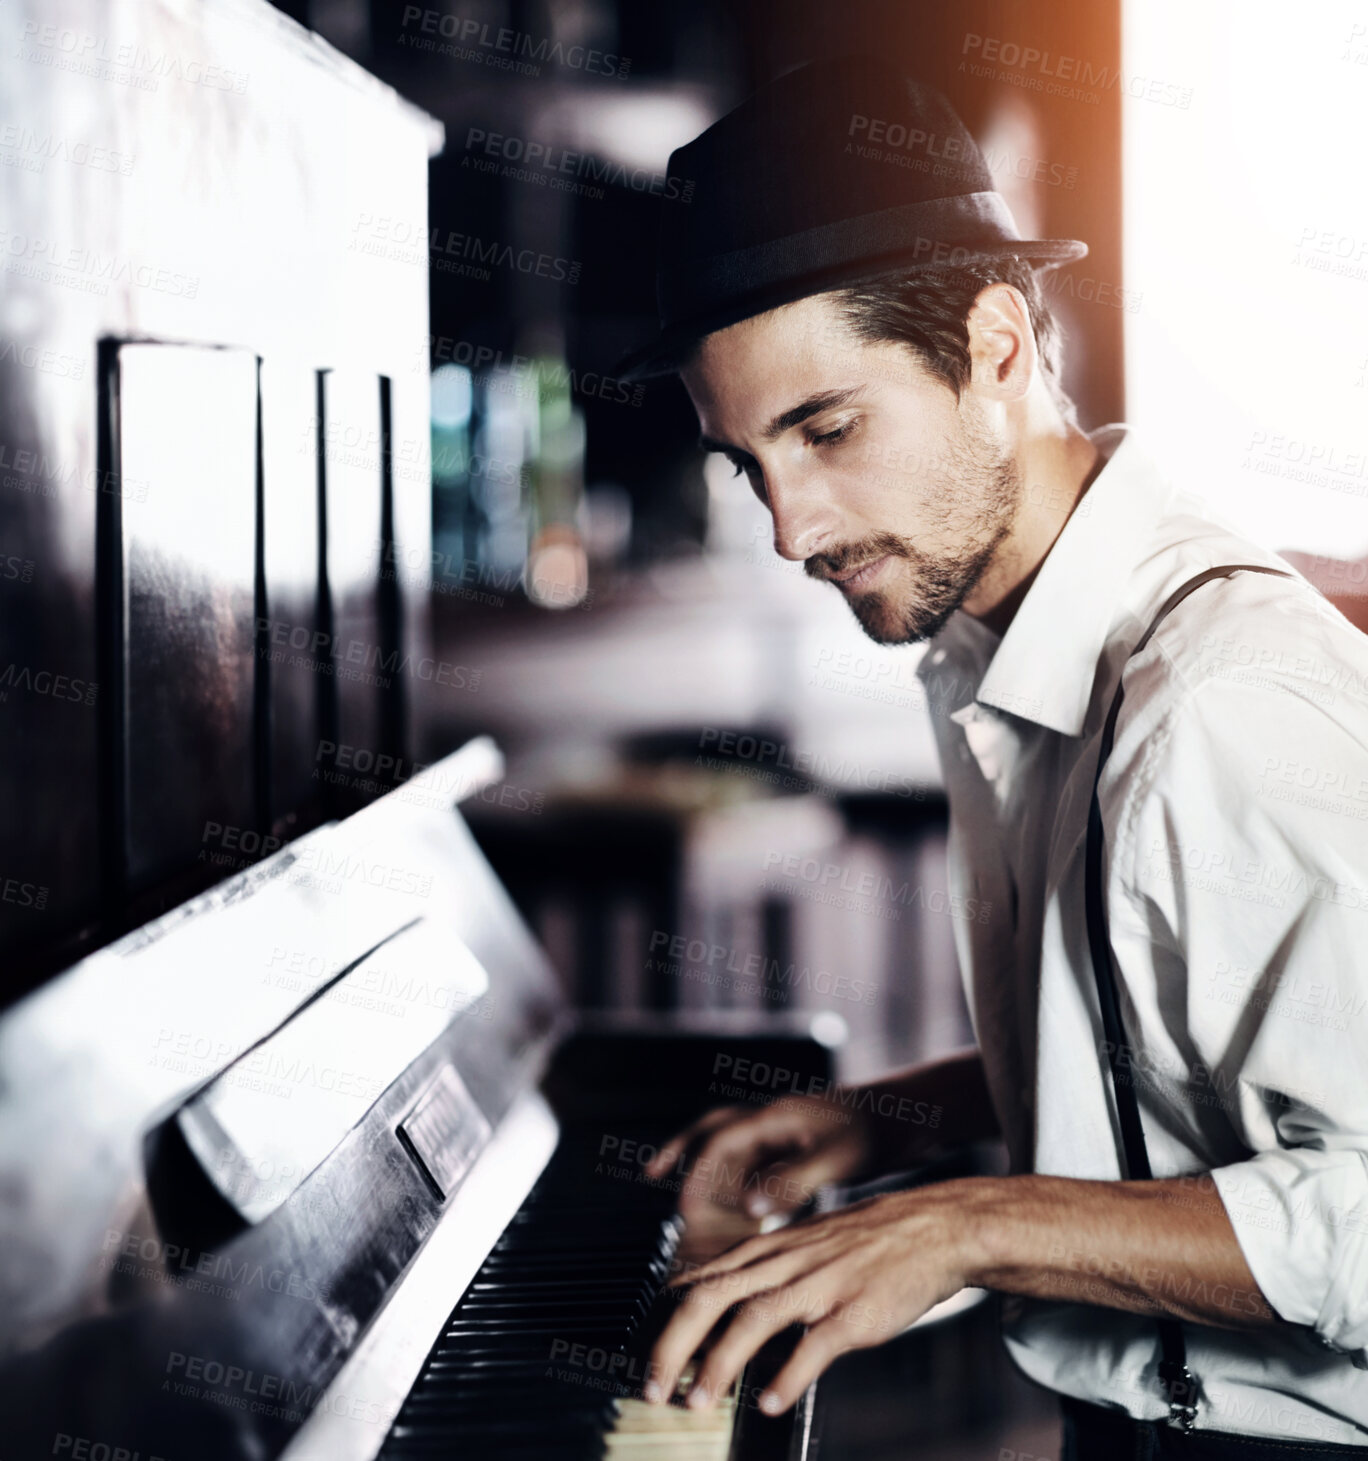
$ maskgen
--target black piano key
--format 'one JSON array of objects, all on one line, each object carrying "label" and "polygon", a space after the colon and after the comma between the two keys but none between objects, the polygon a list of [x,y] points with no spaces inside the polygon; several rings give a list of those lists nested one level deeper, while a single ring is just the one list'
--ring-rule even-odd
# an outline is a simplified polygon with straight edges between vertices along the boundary
[{"label": "black piano key", "polygon": [[650,1185],[595,1177],[597,1138],[577,1139],[572,1132],[564,1139],[539,1183],[504,1231],[439,1336],[383,1447],[381,1458],[426,1457],[437,1453],[508,1458],[598,1458],[617,1412],[618,1397],[635,1389],[626,1349],[666,1279],[681,1229],[670,1191]]}]

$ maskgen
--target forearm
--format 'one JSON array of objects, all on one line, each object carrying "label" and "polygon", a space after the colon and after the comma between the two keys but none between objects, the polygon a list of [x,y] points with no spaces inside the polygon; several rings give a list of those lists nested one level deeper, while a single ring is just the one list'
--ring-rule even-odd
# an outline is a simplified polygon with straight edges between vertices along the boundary
[{"label": "forearm", "polygon": [[1220,1198],[1211,1182],[1184,1178],[1137,1182],[1107,1182],[1032,1175],[1001,1178],[973,1178],[942,1185],[951,1205],[946,1214],[948,1236],[961,1244],[965,1283],[1032,1297],[1100,1305],[1138,1313],[1168,1315],[1223,1328],[1250,1328],[1281,1322],[1264,1299],[1244,1258]]},{"label": "forearm", "polygon": [[966,1286],[1184,1319],[1223,1328],[1254,1329],[1281,1322],[1258,1291],[1216,1191],[1205,1177],[1117,1183],[1025,1175],[946,1181],[874,1197],[834,1212],[749,1238],[674,1283],[686,1292],[652,1351],[655,1400],[669,1397],[689,1356],[706,1347],[689,1404],[708,1404],[732,1385],[750,1358],[774,1334],[798,1320],[808,1330],[759,1403],[772,1415],[792,1405],[821,1371],[844,1349],[881,1343]]},{"label": "forearm", "polygon": [[859,1087],[860,1093],[870,1093],[869,1108],[873,1115],[874,1165],[881,1171],[893,1171],[917,1163],[939,1149],[998,1136],[998,1124],[990,1101],[980,1053],[973,1047],[895,1073]]}]

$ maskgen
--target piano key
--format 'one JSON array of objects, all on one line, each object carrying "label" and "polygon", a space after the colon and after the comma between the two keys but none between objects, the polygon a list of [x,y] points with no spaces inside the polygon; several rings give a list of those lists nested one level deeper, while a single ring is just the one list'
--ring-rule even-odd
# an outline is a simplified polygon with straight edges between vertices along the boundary
[{"label": "piano key", "polygon": [[606,1183],[594,1175],[596,1139],[577,1139],[570,1133],[515,1218],[509,1223],[442,1330],[381,1451],[382,1461],[443,1455],[505,1458],[608,1457],[620,1461],[727,1461],[737,1420],[735,1393],[701,1414],[682,1405],[648,1406],[637,1396],[647,1371],[641,1342],[648,1316],[664,1285],[682,1232],[670,1191],[647,1184]]}]

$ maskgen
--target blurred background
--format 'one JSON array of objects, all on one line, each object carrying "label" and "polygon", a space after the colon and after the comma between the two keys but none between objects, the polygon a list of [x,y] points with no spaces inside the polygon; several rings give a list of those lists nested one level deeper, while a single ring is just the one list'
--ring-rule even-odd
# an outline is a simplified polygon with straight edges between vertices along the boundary
[{"label": "blurred background", "polygon": [[[1089,257],[1045,278],[1067,338],[1065,380],[1085,428],[1129,420],[1197,503],[1288,554],[1359,625],[1368,624],[1368,194],[1348,182],[1368,111],[1368,26],[1358,5],[1195,7],[1168,0],[784,0],[228,0],[196,9],[160,0],[108,10],[65,0],[13,8],[0,141],[4,290],[0,305],[0,515],[4,528],[0,749],[11,810],[1,835],[6,1003],[94,948],[395,786],[477,733],[497,738],[508,775],[468,805],[475,833],[581,1009],[653,1018],[803,1016],[854,1080],[971,1040],[955,959],[955,924],[990,911],[951,904],[944,869],[945,810],[916,647],[885,651],[867,642],[839,598],[773,554],[767,516],[722,460],[700,453],[689,399],[675,380],[627,385],[613,366],[653,329],[658,199],[693,184],[669,174],[669,154],[775,74],[819,55],[870,49],[945,92],[975,136],[1024,236],[1086,239]],[[1001,1426],[1023,1456],[1053,1445],[1053,1409],[1004,1372]]]}]

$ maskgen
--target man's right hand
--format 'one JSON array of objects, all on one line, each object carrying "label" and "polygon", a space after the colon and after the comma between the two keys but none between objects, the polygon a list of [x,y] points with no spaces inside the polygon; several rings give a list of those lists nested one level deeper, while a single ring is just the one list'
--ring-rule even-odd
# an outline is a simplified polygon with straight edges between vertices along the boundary
[{"label": "man's right hand", "polygon": [[724,1208],[754,1218],[793,1211],[809,1202],[822,1184],[846,1180],[866,1171],[874,1154],[874,1142],[868,1116],[838,1102],[810,1096],[784,1097],[763,1108],[736,1106],[713,1109],[667,1143],[644,1169],[647,1176],[657,1179],[673,1176],[681,1183],[679,1209],[686,1221]]}]

